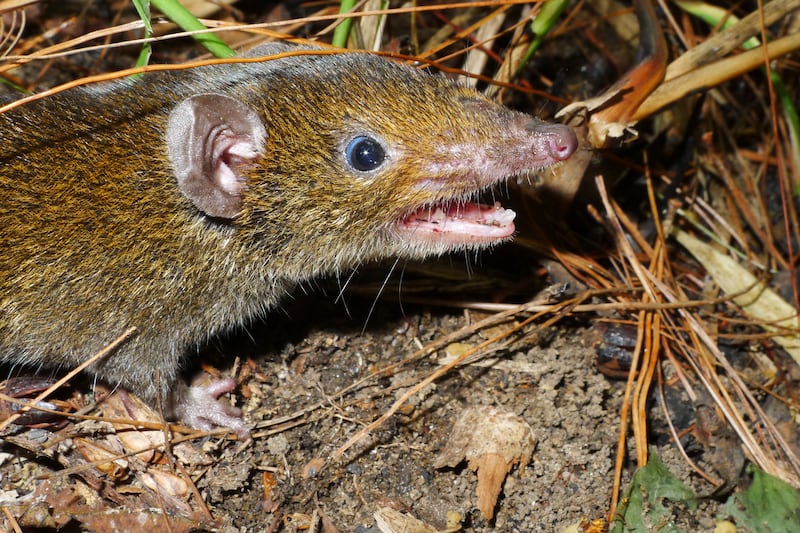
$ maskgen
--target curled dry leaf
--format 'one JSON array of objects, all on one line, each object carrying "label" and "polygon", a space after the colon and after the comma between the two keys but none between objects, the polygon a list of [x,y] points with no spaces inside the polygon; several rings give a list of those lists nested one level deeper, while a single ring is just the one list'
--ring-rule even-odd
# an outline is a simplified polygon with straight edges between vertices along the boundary
[{"label": "curled dry leaf", "polygon": [[[125,449],[127,453],[140,452],[135,456],[146,463],[154,462],[156,450],[163,448],[164,440],[164,435],[162,431],[140,430],[125,424],[113,424],[117,437]],[[159,423],[161,418],[150,407],[137,397],[126,393],[116,392],[104,400],[102,407],[104,416],[114,419],[126,419]]]},{"label": "curled dry leaf", "polygon": [[187,496],[190,490],[188,485],[184,479],[172,473],[156,469],[152,469],[148,478],[143,478],[143,482],[149,487],[174,497],[183,498]]},{"label": "curled dry leaf", "polygon": [[311,529],[311,528],[315,523],[315,518],[311,515],[303,513],[291,513],[284,516],[282,520],[283,524],[294,531]]},{"label": "curled dry leaf", "polygon": [[[56,382],[52,377],[32,376],[17,376],[7,379],[0,384],[0,421],[4,421],[11,416],[17,413],[22,407],[22,403],[12,402],[13,398],[22,399],[26,403],[32,400],[34,396],[44,391]],[[13,422],[18,425],[46,428],[63,424],[64,420],[61,416],[32,409],[21,414]],[[60,409],[65,412],[70,410],[68,402],[60,401],[38,401],[37,405],[45,409],[56,411]]]},{"label": "curled dry leaf", "polygon": [[160,495],[165,506],[168,510],[175,511],[179,511],[182,515],[187,516],[191,513],[191,509],[188,504],[184,501],[190,491],[190,487],[184,479],[172,473],[155,468],[151,468],[145,473],[140,474],[139,478],[143,484]]},{"label": "curled dry leaf", "polygon": [[491,519],[494,515],[494,508],[506,476],[515,463],[519,463],[522,469],[526,466],[536,444],[531,428],[520,416],[496,408],[483,406],[467,408],[461,414],[452,429],[450,439],[434,464],[435,468],[454,467],[462,461],[467,460],[470,469],[477,472],[478,480],[476,491],[478,498],[478,507],[485,519]]},{"label": "curled dry leaf", "polygon": [[128,476],[129,464],[125,458],[121,458],[122,453],[118,450],[113,450],[98,442],[88,439],[80,437],[73,438],[75,448],[85,460],[91,463],[96,463],[95,467],[115,481],[119,481]]}]

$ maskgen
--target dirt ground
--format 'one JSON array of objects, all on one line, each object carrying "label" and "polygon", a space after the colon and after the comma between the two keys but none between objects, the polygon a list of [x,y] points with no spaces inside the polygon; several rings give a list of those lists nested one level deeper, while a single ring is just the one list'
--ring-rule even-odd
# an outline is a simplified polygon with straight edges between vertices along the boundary
[{"label": "dirt ground", "polygon": [[[374,531],[372,515],[380,505],[402,509],[443,530],[447,511],[457,511],[463,515],[465,525],[476,531],[554,531],[582,518],[602,515],[610,497],[609,485],[617,431],[613,413],[619,390],[593,369],[593,353],[582,343],[580,330],[547,332],[548,339],[521,343],[489,366],[466,366],[454,371],[413,399],[403,413],[392,418],[340,462],[324,469],[316,479],[302,480],[302,467],[315,457],[326,457],[365,423],[380,415],[399,394],[437,368],[436,360],[427,360],[381,380],[372,380],[370,387],[356,394],[354,406],[330,405],[316,422],[255,445],[249,452],[262,459],[269,457],[273,439],[283,444],[282,456],[272,457],[272,464],[283,469],[287,463],[297,484],[285,486],[288,508],[309,514],[313,507],[301,501],[316,493],[324,511],[342,531]],[[266,363],[267,374],[281,377],[274,392],[299,409],[298,398],[313,404],[325,399],[322,392],[340,389],[370,372],[407,357],[421,345],[467,325],[467,317],[422,312],[413,315],[385,317],[364,335],[331,327],[317,330],[299,344],[285,347],[281,355],[291,362],[292,354],[307,354],[306,369],[301,377],[279,363]],[[475,509],[476,475],[463,464],[455,468],[435,469],[431,463],[444,447],[457,416],[465,407],[498,407],[519,415],[530,425],[538,445],[526,470],[515,469],[506,481],[494,524],[488,524]],[[231,521],[234,525],[263,526],[264,514],[257,512]],[[239,509],[257,509],[259,501],[247,499]],[[279,412],[274,402],[264,407]]]},{"label": "dirt ground", "polygon": [[[149,473],[171,471],[167,464],[129,462],[126,473],[116,478],[105,470],[86,472],[86,458],[76,446],[79,435],[102,444],[104,428],[90,421],[49,430],[19,428],[8,435],[50,450],[56,441],[58,457],[43,458],[7,439],[3,446],[2,499],[22,525],[57,525],[72,530],[111,531],[106,519],[160,521],[162,506],[168,513],[172,530],[245,531],[297,531],[315,527],[317,531],[379,532],[374,515],[382,507],[410,514],[440,531],[447,530],[448,513],[458,513],[457,522],[464,531],[560,531],[585,519],[603,518],[609,506],[624,381],[611,380],[597,371],[595,345],[600,322],[590,318],[565,321],[541,330],[529,325],[504,345],[493,345],[487,357],[452,370],[411,398],[400,410],[338,459],[333,453],[358,431],[384,413],[398,397],[440,367],[443,358],[458,354],[511,327],[508,323],[456,338],[428,357],[387,370],[424,347],[485,318],[487,314],[402,303],[395,294],[383,298],[371,310],[373,299],[352,296],[347,305],[333,302],[336,289],[299,291],[281,312],[216,346],[218,354],[205,357],[208,367],[236,373],[242,386],[233,395],[254,435],[247,444],[221,438],[200,438],[173,450],[178,466],[171,468],[177,477],[192,478],[199,492],[182,497],[171,507],[165,486],[160,486],[161,500],[145,481]],[[530,427],[535,445],[526,468],[514,465],[504,483],[490,521],[477,509],[476,474],[463,462],[452,468],[435,466],[461,413],[468,408],[497,409],[520,416]],[[660,409],[652,407],[653,441],[672,472],[692,483],[692,474],[658,423]],[[708,499],[697,514],[679,517],[690,530],[712,530],[716,503]],[[47,519],[31,516],[33,494],[48,500]],[[79,467],[71,471],[54,466],[55,461]],[[100,520],[88,519],[84,502]],[[343,397],[334,393],[360,383]],[[625,483],[633,469],[628,463]]]}]

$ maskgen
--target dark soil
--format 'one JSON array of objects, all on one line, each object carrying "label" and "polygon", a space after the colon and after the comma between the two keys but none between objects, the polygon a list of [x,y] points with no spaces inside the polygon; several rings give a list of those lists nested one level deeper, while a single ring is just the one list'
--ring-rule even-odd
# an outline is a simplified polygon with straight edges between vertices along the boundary
[{"label": "dark soil", "polygon": [[[441,358],[457,354],[514,325],[505,324],[462,337],[428,357],[384,372],[378,371],[404,360],[420,349],[488,316],[477,312],[449,312],[441,308],[400,305],[396,297],[383,299],[370,311],[372,301],[355,296],[346,307],[320,291],[298,295],[286,308],[234,338],[221,341],[216,349],[228,357],[209,355],[204,359],[228,373],[232,356],[236,356],[242,390],[234,396],[253,431],[253,440],[245,445],[228,439],[194,440],[195,454],[174,453],[196,485],[213,519],[200,517],[197,497],[185,497],[194,511],[183,515],[193,527],[217,531],[294,531],[323,516],[340,531],[377,532],[373,515],[383,506],[406,512],[443,532],[448,512],[458,512],[465,531],[560,531],[585,519],[604,518],[610,502],[624,382],[611,380],[595,369],[597,322],[570,320],[540,331],[529,325],[506,346],[496,346],[489,356],[453,370],[414,396],[394,415],[336,460],[332,454],[357,432],[385,412],[396,399],[439,367]],[[537,445],[526,467],[514,466],[502,487],[493,519],[488,520],[476,509],[476,474],[463,463],[454,468],[434,468],[437,457],[446,446],[456,418],[467,407],[496,408],[521,416],[531,429]],[[6,459],[1,471],[5,501],[24,505],[24,497],[47,479],[47,494],[68,492],[76,498],[94,489],[80,476],[62,476],[52,462],[30,456],[7,442],[4,448]],[[53,433],[34,429],[17,436],[36,441],[60,439],[59,453],[84,463],[73,447],[77,434],[91,438],[97,426],[80,423]],[[114,481],[94,472],[126,497],[127,511],[147,509],[148,496],[139,475]],[[672,471],[691,481],[686,463],[660,430],[664,444],[658,450]],[[93,513],[120,512],[111,501],[95,496]],[[700,522],[704,530],[712,527],[715,505],[706,504]],[[340,398],[334,393],[364,380],[357,388]],[[168,470],[168,466],[149,464],[141,471]],[[68,505],[54,511],[50,500],[50,514],[71,513]],[[73,521],[74,528],[104,529]],[[23,525],[46,524],[23,517]],[[633,465],[626,464],[628,478]]]}]

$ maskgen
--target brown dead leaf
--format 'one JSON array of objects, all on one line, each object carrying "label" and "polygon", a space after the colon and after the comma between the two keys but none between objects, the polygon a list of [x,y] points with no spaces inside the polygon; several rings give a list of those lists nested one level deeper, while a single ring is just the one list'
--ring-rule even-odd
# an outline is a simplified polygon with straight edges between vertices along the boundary
[{"label": "brown dead leaf", "polygon": [[185,516],[176,516],[172,514],[164,514],[162,510],[149,506],[138,508],[130,502],[125,505],[117,505],[98,497],[87,497],[72,487],[58,490],[53,480],[43,480],[36,488],[33,494],[14,502],[4,502],[4,507],[9,510],[22,528],[27,531],[39,528],[50,530],[60,530],[75,520],[80,524],[80,529],[101,533],[105,532],[162,530],[180,533],[196,530],[214,524],[200,513],[189,513]]},{"label": "brown dead leaf", "polygon": [[310,529],[316,522],[316,517],[308,514],[297,512],[299,513],[291,513],[284,516],[282,520],[283,524],[293,531],[304,530]]},{"label": "brown dead leaf", "polygon": [[95,463],[95,467],[115,481],[120,481],[126,477],[129,470],[129,465],[127,459],[119,457],[122,455],[119,450],[110,449],[107,445],[108,441],[102,443],[94,440],[80,437],[73,438],[75,448],[85,460],[91,463]]},{"label": "brown dead leaf", "polygon": [[453,426],[450,438],[444,449],[434,463],[434,468],[454,467],[464,460],[468,461],[469,468],[478,473],[478,484],[475,492],[478,497],[478,507],[485,518],[490,520],[494,515],[494,508],[505,478],[513,465],[518,462],[522,469],[526,466],[536,444],[531,428],[521,417],[494,407],[480,406],[465,409]]},{"label": "brown dead leaf", "polygon": [[199,527],[204,525],[203,521],[195,520],[188,518],[166,514],[157,509],[137,509],[115,508],[105,510],[101,513],[88,513],[82,517],[81,523],[87,529],[96,533],[116,533],[122,531],[168,531],[172,533],[187,533],[198,530]]},{"label": "brown dead leaf", "polygon": [[31,498],[19,499],[20,507],[23,511],[14,509],[14,505],[4,502],[4,506],[11,510],[12,515],[16,516],[20,526],[28,528],[50,528],[59,529],[65,526],[72,519],[65,510],[68,510],[81,500],[74,491],[70,489],[55,490],[56,484],[51,480],[44,480],[35,490]]},{"label": "brown dead leaf", "polygon": [[492,453],[485,453],[469,461],[469,466],[473,471],[477,471],[478,481],[476,492],[478,499],[478,507],[481,511],[482,515],[487,519],[491,519],[494,514],[494,509],[505,478],[511,467],[501,455]]},{"label": "brown dead leaf", "polygon": [[[154,430],[139,430],[124,424],[114,424],[117,437],[127,453],[140,452],[135,456],[146,463],[154,462],[156,450],[162,448],[164,443],[164,432]],[[105,399],[102,406],[104,416],[114,419],[124,419],[160,423],[161,419],[155,411],[137,397],[126,393],[115,392]]]},{"label": "brown dead leaf", "polygon": [[143,473],[138,476],[142,483],[144,485],[157,493],[167,509],[177,511],[186,516],[191,515],[191,507],[184,501],[190,492],[190,488],[187,482],[180,477],[167,471],[151,468],[145,473]]}]

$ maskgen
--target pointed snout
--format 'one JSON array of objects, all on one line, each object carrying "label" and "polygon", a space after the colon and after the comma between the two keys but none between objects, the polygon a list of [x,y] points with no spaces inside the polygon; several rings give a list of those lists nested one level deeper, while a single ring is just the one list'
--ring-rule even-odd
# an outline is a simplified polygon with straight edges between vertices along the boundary
[{"label": "pointed snout", "polygon": [[526,127],[529,130],[542,138],[547,142],[543,143],[549,152],[550,157],[555,161],[562,161],[568,159],[576,150],[578,146],[577,136],[572,128],[568,126],[559,124],[547,124],[532,119]]}]

